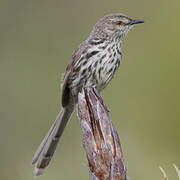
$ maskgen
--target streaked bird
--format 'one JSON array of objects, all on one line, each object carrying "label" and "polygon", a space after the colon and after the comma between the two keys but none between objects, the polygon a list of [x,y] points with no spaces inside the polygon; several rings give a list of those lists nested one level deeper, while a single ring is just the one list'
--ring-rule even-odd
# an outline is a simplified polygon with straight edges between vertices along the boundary
[{"label": "streaked bird", "polygon": [[48,165],[55,151],[60,138],[69,119],[71,115],[74,110],[77,103],[78,93],[85,87],[94,87],[100,92],[105,88],[113,77],[116,71],[120,65],[122,55],[121,48],[122,41],[124,38],[135,24],[143,23],[143,20],[132,19],[124,15],[120,14],[110,14],[105,16],[101,19],[95,24],[91,33],[89,37],[85,41],[80,44],[73,54],[70,62],[68,65],[64,74],[62,86],[62,107],[56,119],[44,138],[42,142],[35,153],[32,160],[32,164],[36,164],[35,165],[34,175],[39,175],[43,173],[43,171]]}]

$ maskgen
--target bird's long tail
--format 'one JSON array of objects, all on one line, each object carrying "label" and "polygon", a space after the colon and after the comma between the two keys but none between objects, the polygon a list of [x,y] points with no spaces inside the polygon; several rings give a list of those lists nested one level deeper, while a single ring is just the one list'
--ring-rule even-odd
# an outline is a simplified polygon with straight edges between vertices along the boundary
[{"label": "bird's long tail", "polygon": [[73,107],[67,108],[69,107],[66,107],[62,108],[53,124],[52,125],[48,132],[39,146],[32,159],[32,164],[35,164],[34,174],[37,176],[42,174],[44,169],[47,167],[55,151],[60,138],[67,123],[72,113],[74,108]]}]

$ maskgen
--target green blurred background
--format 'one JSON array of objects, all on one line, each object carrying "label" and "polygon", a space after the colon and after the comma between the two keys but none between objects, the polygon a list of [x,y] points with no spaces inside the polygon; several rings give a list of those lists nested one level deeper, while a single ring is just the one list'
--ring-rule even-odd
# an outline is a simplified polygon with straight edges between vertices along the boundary
[{"label": "green blurred background", "polygon": [[[110,1],[106,0],[32,0],[28,1],[18,0],[0,0],[0,7],[0,98],[0,116],[1,120],[0,133],[0,180],[34,180],[33,168],[30,164],[32,156],[43,137],[58,113],[60,106],[60,85],[61,75],[64,71],[72,53],[79,43],[86,39],[96,21],[106,14],[120,12],[134,18],[143,18],[146,23],[134,27],[123,44],[123,61],[119,70],[113,80],[103,93],[104,99],[111,112],[111,117],[119,133],[124,153],[128,176],[134,179],[141,180],[162,179],[158,166],[162,166],[172,180],[178,179],[171,163],[176,163],[180,168],[180,109],[180,53],[179,44],[180,20],[180,0],[137,0],[133,1],[117,0]],[[89,179],[86,164],[86,159],[82,145],[81,133],[79,123],[75,113],[64,133],[57,151],[46,173],[38,178],[43,180],[74,179],[82,180]]]}]

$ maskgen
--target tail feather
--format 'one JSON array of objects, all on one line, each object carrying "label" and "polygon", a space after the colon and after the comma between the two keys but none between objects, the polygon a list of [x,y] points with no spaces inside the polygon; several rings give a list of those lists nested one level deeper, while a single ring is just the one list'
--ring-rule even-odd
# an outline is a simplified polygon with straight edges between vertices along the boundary
[{"label": "tail feather", "polygon": [[47,141],[55,127],[57,123],[58,118],[60,115],[60,111],[56,119],[53,123],[51,127],[42,141],[35,153],[32,159],[31,165],[32,163],[32,165],[36,163],[44,147],[47,142]]},{"label": "tail feather", "polygon": [[67,107],[63,108],[62,109],[51,127],[48,132],[39,146],[32,159],[32,164],[34,164],[36,163],[34,171],[35,176],[36,175],[40,175],[44,172],[43,171],[48,165],[55,151],[60,138],[69,119],[73,111],[73,108],[65,108]]}]

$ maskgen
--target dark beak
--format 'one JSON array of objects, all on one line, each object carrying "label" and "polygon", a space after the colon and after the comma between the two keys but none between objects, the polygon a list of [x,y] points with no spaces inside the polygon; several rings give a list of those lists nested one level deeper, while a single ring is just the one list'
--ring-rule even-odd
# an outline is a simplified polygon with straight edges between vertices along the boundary
[{"label": "dark beak", "polygon": [[144,20],[135,19],[133,20],[129,21],[131,22],[126,23],[126,25],[132,25],[142,23],[144,23]]}]

